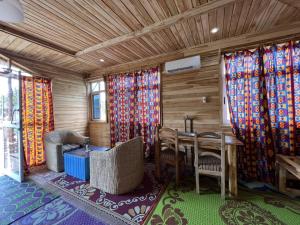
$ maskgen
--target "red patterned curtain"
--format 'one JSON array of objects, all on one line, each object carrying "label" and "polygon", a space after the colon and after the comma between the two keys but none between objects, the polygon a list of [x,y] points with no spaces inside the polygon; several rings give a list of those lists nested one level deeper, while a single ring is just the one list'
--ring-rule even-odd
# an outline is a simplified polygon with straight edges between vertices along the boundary
[{"label": "red patterned curtain", "polygon": [[45,78],[31,77],[22,77],[22,115],[23,137],[23,143],[26,162],[26,165],[30,167],[33,166],[37,166],[42,164],[45,162],[44,143],[44,135],[48,132],[54,130],[53,107],[51,84],[51,80]]},{"label": "red patterned curtain", "polygon": [[147,157],[153,153],[152,149],[154,142],[154,138],[155,126],[160,123],[160,94],[159,67],[151,69],[132,73],[125,73],[108,76],[109,101],[111,134],[111,145],[114,146],[116,142],[123,142],[137,136],[142,136],[145,144],[145,156]]},{"label": "red patterned curtain", "polygon": [[266,82],[264,76],[262,76],[262,58],[259,50],[257,49],[251,51],[241,51],[225,56],[227,91],[228,99],[233,130],[237,137],[244,142],[244,148],[238,151],[238,166],[240,178],[244,180],[255,179],[273,182],[274,176],[274,170],[275,158],[272,141],[272,137],[269,122],[268,104],[266,92]]},{"label": "red patterned curtain", "polygon": [[238,152],[239,168],[239,174],[241,178],[245,180],[252,179],[275,183],[275,161],[276,153],[288,155],[300,155],[300,57],[300,46],[299,42],[289,42],[250,51],[242,51],[233,53],[225,56],[227,92],[233,130],[237,137],[243,141],[246,146]]}]

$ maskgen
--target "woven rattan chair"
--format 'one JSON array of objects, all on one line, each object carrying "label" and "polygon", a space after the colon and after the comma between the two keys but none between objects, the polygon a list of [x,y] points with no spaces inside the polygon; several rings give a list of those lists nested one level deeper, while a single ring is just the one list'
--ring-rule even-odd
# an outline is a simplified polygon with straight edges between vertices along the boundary
[{"label": "woven rattan chair", "polygon": [[[219,135],[219,134],[211,132],[198,133],[200,134],[195,133],[194,146],[195,159],[194,161],[196,180],[196,189],[197,193],[200,193],[199,180],[199,174],[219,177],[221,180],[221,195],[223,199],[225,196],[225,177],[226,167],[225,144],[225,138],[224,134]],[[198,140],[199,137],[203,138],[203,142]],[[212,141],[211,139],[217,139]]]},{"label": "woven rattan chair", "polygon": [[178,132],[179,131],[168,128],[161,128],[157,127],[156,131],[156,135],[155,142],[156,140],[155,151],[156,173],[157,176],[160,180],[161,176],[161,162],[171,166],[175,167],[176,171],[176,185],[178,185],[180,180],[180,170],[184,165],[185,160],[184,159],[185,153],[180,151],[179,152],[178,137]]},{"label": "woven rattan chair", "polygon": [[113,194],[124,194],[129,192],[133,190],[142,182],[144,174],[144,159],[143,142],[142,137],[137,137],[125,142],[120,144],[109,150],[104,152],[94,151],[90,152],[90,182],[91,186],[98,188],[108,193]]}]

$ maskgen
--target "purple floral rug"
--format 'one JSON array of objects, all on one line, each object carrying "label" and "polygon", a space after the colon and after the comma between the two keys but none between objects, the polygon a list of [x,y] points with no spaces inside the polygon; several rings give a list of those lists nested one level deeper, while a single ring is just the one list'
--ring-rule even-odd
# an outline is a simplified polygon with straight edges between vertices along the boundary
[{"label": "purple floral rug", "polygon": [[93,187],[91,187],[88,181],[79,180],[79,179],[65,174],[50,181],[51,184],[72,195],[82,200],[87,202],[109,214],[122,220],[125,222],[135,224],[143,224],[147,217],[156,205],[165,189],[165,185],[161,184],[155,179],[154,172],[154,164],[146,164],[145,169],[145,174],[144,179],[140,186],[137,189],[130,193],[122,195],[113,195]]},{"label": "purple floral rug", "polygon": [[72,225],[76,224],[93,225],[104,225],[106,224],[89,215],[83,211],[78,209],[72,205],[68,203],[61,198],[58,198],[21,218],[13,223],[13,225],[48,225],[52,224],[61,225]]}]

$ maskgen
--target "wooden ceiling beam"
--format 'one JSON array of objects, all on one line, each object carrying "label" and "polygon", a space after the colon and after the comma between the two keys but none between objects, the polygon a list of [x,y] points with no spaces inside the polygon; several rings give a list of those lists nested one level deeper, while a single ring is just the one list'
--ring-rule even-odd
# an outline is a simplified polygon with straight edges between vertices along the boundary
[{"label": "wooden ceiling beam", "polygon": [[76,52],[62,47],[44,40],[40,38],[35,36],[21,31],[5,25],[1,23],[0,24],[0,31],[11,35],[17,37],[44,47],[67,55],[72,56],[74,57]]},{"label": "wooden ceiling beam", "polygon": [[1,49],[0,47],[0,54],[4,56],[13,60],[17,60],[18,59],[27,61],[34,65],[35,64],[43,65],[44,66],[48,66],[54,69],[55,70],[59,71],[63,73],[69,74],[73,74],[79,76],[83,76],[83,75],[77,72],[60,67],[57,66],[53,64],[47,63],[43,61],[38,60],[34,60],[23,56],[19,54],[15,53],[5,49]]},{"label": "wooden ceiling beam", "polygon": [[167,61],[176,59],[219,50],[220,48],[222,51],[227,50],[234,48],[244,48],[257,46],[262,43],[274,42],[288,40],[286,39],[300,38],[300,22],[292,24],[281,26],[274,27],[273,29],[263,32],[254,32],[238,36],[215,41],[180,50],[149,57],[132,62],[130,62],[113,66],[102,69],[95,70],[90,77],[93,78],[111,73],[128,71],[128,69],[137,68],[144,66],[158,64],[163,63]]},{"label": "wooden ceiling beam", "polygon": [[234,2],[240,0],[215,0],[207,3],[199,6],[199,7],[188,10],[180,14],[173,16],[161,21],[157,22],[142,29],[137,31],[131,32],[121,36],[100,43],[87,48],[76,53],[76,56],[79,56],[95,51],[125,42],[141,36],[167,28],[173,24],[174,24],[180,21],[194,16],[202,14]]}]

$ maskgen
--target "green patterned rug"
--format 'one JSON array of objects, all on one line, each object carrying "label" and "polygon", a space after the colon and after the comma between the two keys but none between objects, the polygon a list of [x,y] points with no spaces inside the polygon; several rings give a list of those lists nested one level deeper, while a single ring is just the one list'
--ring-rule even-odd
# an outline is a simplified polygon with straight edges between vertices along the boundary
[{"label": "green patterned rug", "polygon": [[264,191],[252,191],[244,189],[239,191],[239,198],[235,200],[222,200],[218,189],[213,189],[209,187],[217,188],[217,184],[212,184],[210,179],[201,181],[201,186],[206,185],[205,190],[199,195],[195,192],[194,181],[188,181],[176,190],[175,185],[171,183],[162,197],[151,217],[148,221],[148,225],[173,225],[180,224],[203,225],[217,225],[221,224],[234,225],[283,225],[300,225],[300,201],[272,192]]}]

